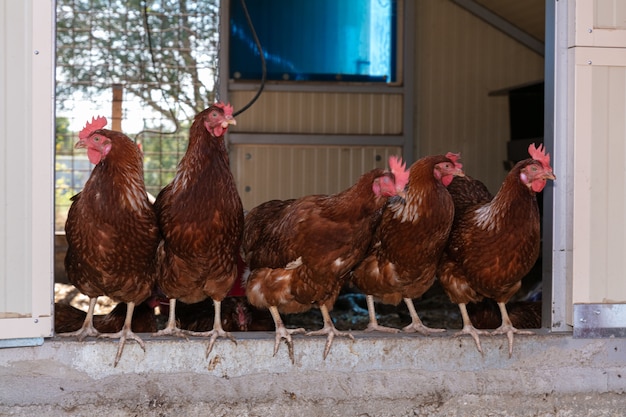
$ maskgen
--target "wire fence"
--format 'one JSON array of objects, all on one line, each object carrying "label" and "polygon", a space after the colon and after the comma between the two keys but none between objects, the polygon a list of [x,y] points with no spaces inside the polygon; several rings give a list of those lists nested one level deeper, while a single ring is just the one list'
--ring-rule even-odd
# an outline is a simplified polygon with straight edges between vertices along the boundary
[{"label": "wire fence", "polygon": [[103,115],[109,121],[107,128],[122,131],[139,144],[144,152],[144,176],[148,192],[155,195],[173,178],[178,162],[186,150],[188,127],[195,114],[208,106],[214,100],[217,77],[219,41],[219,0],[56,0],[57,19],[56,106],[55,213],[55,231],[63,231],[71,196],[81,191],[93,167],[88,161],[85,151],[74,149],[80,129],[94,116]]}]

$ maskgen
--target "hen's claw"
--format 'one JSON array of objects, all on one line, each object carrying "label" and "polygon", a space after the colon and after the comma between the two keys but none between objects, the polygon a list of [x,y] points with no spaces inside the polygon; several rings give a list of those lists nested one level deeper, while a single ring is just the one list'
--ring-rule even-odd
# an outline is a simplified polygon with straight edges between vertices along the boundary
[{"label": "hen's claw", "polygon": [[471,335],[475,342],[478,350],[483,356],[484,354],[480,342],[479,335],[492,335],[489,332],[481,330],[476,329],[471,322],[467,310],[465,303],[459,303],[459,306],[461,313],[463,321],[463,327],[461,331],[457,332],[454,336],[457,337],[462,335],[467,334]]},{"label": "hen's claw", "polygon": [[176,298],[169,299],[169,313],[168,320],[167,324],[165,328],[151,335],[155,337],[164,336],[174,336],[178,337],[183,338],[187,341],[189,340],[187,336],[189,332],[181,329],[177,326],[176,321],[175,313],[176,307],[176,300]]},{"label": "hen's claw", "polygon": [[435,333],[445,332],[447,329],[430,328],[424,325],[420,319],[417,313],[413,302],[411,298],[403,298],[404,301],[407,307],[412,320],[411,324],[407,325],[402,329],[404,332],[411,333],[416,332],[426,336]]},{"label": "hen's claw", "polygon": [[115,333],[102,333],[97,337],[106,338],[119,338],[119,345],[114,362],[114,367],[116,367],[120,359],[127,339],[131,339],[136,341],[140,346],[145,353],[145,345],[142,339],[132,331],[131,322],[132,324],[132,319],[135,303],[129,301],[127,308],[127,312],[124,324],[122,328],[119,332]]},{"label": "hen's claw", "polygon": [[436,328],[432,328],[425,326],[422,322],[418,323],[412,322],[412,323],[404,327],[402,330],[407,333],[412,333],[416,332],[426,336],[434,333],[438,333],[445,332],[447,329]]},{"label": "hen's claw", "polygon": [[462,330],[454,334],[454,337],[458,337],[467,334],[471,335],[475,342],[479,352],[484,355],[479,339],[479,335],[492,335],[489,332],[481,330],[476,329],[473,325],[465,325]]},{"label": "hen's claw", "polygon": [[331,347],[333,341],[335,336],[344,337],[348,337],[353,341],[355,340],[352,334],[348,332],[343,332],[339,331],[332,325],[330,326],[325,326],[320,330],[306,333],[307,336],[313,336],[327,334],[327,339],[323,355],[323,359],[326,359]]},{"label": "hen's claw", "polygon": [[367,327],[363,330],[366,332],[371,332],[376,331],[388,333],[397,333],[400,331],[399,329],[383,326],[376,323],[369,322]]},{"label": "hen's claw", "polygon": [[214,329],[210,331],[206,332],[190,332],[192,331],[185,332],[191,336],[204,337],[210,337],[209,343],[207,347],[207,352],[206,350],[205,357],[207,358],[212,350],[216,340],[220,337],[227,338],[237,345],[237,341],[231,333],[224,331],[221,327],[218,329]]},{"label": "hen's claw", "polygon": [[300,334],[305,333],[305,328],[288,329],[283,326],[283,327],[276,329],[275,345],[274,346],[273,357],[278,352],[280,341],[284,339],[286,344],[288,348],[289,357],[292,363],[295,363],[293,345],[291,334]]},{"label": "hen's claw", "polygon": [[509,324],[502,324],[499,328],[495,329],[491,334],[492,335],[506,334],[507,335],[509,351],[509,358],[513,357],[512,356],[514,334],[531,335],[535,332],[529,331],[516,329],[516,328]]},{"label": "hen's claw", "polygon": [[379,331],[389,333],[398,333],[399,329],[392,328],[379,325],[376,317],[374,299],[373,295],[366,295],[367,306],[368,308],[369,322],[367,328],[363,331],[368,332]]},{"label": "hen's claw", "polygon": [[93,317],[96,303],[98,297],[91,297],[89,303],[88,311],[82,326],[81,328],[73,332],[61,333],[57,334],[57,336],[64,337],[71,337],[76,336],[78,340],[82,342],[86,337],[98,337],[100,333],[93,325]]},{"label": "hen's claw", "polygon": [[131,339],[136,341],[145,353],[145,344],[141,338],[129,329],[123,328],[120,332],[114,333],[102,333],[97,337],[102,338],[109,338],[114,339],[119,338],[119,345],[114,362],[114,367],[116,367],[122,355],[125,344],[127,339]]},{"label": "hen's claw", "polygon": [[183,338],[188,341],[189,340],[188,335],[188,331],[179,328],[175,326],[173,327],[167,327],[157,332],[152,334],[153,337],[168,336],[174,336],[178,337]]},{"label": "hen's claw", "polygon": [[331,347],[333,341],[335,336],[343,337],[347,337],[354,341],[354,337],[348,332],[342,332],[337,330],[334,325],[331,318],[327,308],[324,304],[320,308],[322,313],[324,322],[324,327],[318,331],[314,331],[306,333],[307,336],[328,335],[327,340],[324,351],[323,358],[326,359]]},{"label": "hen's claw", "polygon": [[518,330],[513,326],[507,311],[505,302],[497,302],[501,313],[502,321],[502,325],[492,332],[493,335],[502,334],[506,334],[507,336],[509,348],[509,358],[513,357],[512,356],[513,342],[513,334],[524,334],[528,335],[530,334],[535,334],[531,331]]},{"label": "hen's claw", "polygon": [[78,341],[83,341],[87,337],[98,337],[101,333],[93,327],[93,326],[90,322],[87,326],[83,325],[80,329],[72,332],[62,333],[57,334],[57,336],[62,337],[71,337],[75,336]]}]

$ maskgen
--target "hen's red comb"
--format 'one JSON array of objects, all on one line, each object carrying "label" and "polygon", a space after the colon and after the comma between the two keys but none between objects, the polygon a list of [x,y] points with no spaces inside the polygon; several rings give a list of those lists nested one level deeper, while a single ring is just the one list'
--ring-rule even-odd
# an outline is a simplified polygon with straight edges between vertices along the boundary
[{"label": "hen's red comb", "polygon": [[542,165],[544,169],[551,169],[550,164],[550,155],[545,153],[545,150],[543,144],[540,144],[537,148],[534,143],[529,146],[528,151],[533,160],[539,161]]},{"label": "hen's red comb", "polygon": [[458,160],[460,157],[460,153],[456,153],[448,152],[445,156],[453,162],[456,168],[461,169],[462,169],[463,166],[462,163],[458,162]]},{"label": "hen's red comb", "polygon": [[230,104],[224,104],[223,102],[219,102],[215,105],[220,108],[224,111],[224,114],[228,116],[232,116],[233,112],[233,108]]},{"label": "hen's red comb", "polygon": [[79,136],[80,139],[84,139],[88,137],[92,133],[97,130],[102,129],[107,123],[107,119],[102,116],[97,117],[99,118],[92,117],[92,122],[87,122],[84,128],[80,131]]},{"label": "hen's red comb", "polygon": [[390,171],[395,175],[396,189],[399,190],[403,190],[407,184],[409,179],[410,171],[406,169],[406,163],[402,161],[402,158],[397,156],[389,156],[389,163]]}]

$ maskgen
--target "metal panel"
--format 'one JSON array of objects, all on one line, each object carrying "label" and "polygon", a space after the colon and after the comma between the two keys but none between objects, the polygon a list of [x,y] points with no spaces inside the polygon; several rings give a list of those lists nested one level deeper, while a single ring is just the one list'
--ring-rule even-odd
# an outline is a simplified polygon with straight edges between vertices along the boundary
[{"label": "metal panel", "polygon": [[54,103],[54,9],[52,0],[6,0],[0,10],[2,51],[0,55],[2,87],[0,98],[0,160],[0,222],[2,229],[0,284],[0,338],[23,338],[27,339],[50,336],[52,332],[53,232],[53,195]]},{"label": "metal panel", "polygon": [[574,304],[574,327],[573,336],[581,338],[622,337],[626,337],[626,304]]},{"label": "metal panel", "polygon": [[[238,117],[237,132],[248,132],[316,134],[389,135],[397,135],[402,133],[402,94],[396,94],[317,92],[287,91],[289,92],[266,91],[261,95],[256,104]],[[243,107],[254,95],[255,91],[233,91],[230,95],[230,101],[237,108]]]},{"label": "metal panel", "polygon": [[245,209],[249,210],[261,203],[273,199],[289,199],[311,194],[332,194],[348,188],[357,181],[361,174],[376,167],[387,168],[388,156],[401,154],[401,147],[366,147],[358,146],[346,147],[313,145],[309,146],[279,145],[232,145],[231,150],[231,165]]},{"label": "metal panel", "polygon": [[542,262],[543,272],[542,298],[543,302],[542,318],[544,327],[554,331],[572,330],[568,323],[572,323],[572,265],[573,259],[572,236],[573,212],[573,143],[567,133],[572,131],[570,124],[572,118],[568,116],[568,92],[573,81],[570,76],[567,43],[569,7],[568,2],[546,2],[546,20],[548,28],[546,32],[545,111],[544,143],[553,153],[552,167],[559,178],[544,189],[543,252]]}]

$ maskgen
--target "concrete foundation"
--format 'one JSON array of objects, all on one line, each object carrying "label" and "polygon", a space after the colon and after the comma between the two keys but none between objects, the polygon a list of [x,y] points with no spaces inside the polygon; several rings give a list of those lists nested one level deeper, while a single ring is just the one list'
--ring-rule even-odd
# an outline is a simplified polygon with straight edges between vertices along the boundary
[{"label": "concrete foundation", "polygon": [[472,339],[468,337],[397,335],[376,335],[354,332],[356,342],[336,338],[327,360],[322,359],[325,337],[294,337],[295,364],[290,363],[284,343],[273,358],[274,334],[257,333],[236,333],[237,344],[219,339],[209,357],[205,358],[206,340],[155,339],[145,334],[146,352],[134,342],[128,342],[120,363],[114,368],[112,364],[117,348],[116,340],[88,340],[83,343],[71,340],[47,339],[42,346],[0,349],[0,415],[18,416],[53,415],[162,416],[283,416],[306,415],[335,416],[469,416],[480,415],[503,416],[617,416],[626,414],[626,339],[573,339],[570,334],[516,336],[512,359],[508,357],[508,347],[504,336],[482,337],[484,356],[478,352]]}]

